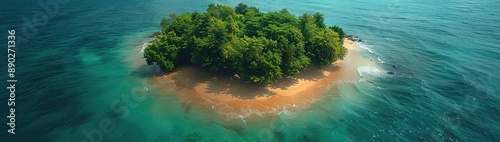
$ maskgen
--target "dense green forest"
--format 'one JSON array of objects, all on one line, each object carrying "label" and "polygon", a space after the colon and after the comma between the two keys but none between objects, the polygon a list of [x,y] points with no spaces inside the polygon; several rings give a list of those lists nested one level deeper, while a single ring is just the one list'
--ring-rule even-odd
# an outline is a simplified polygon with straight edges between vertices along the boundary
[{"label": "dense green forest", "polygon": [[268,83],[281,78],[295,75],[308,66],[322,67],[344,57],[347,51],[342,45],[345,32],[338,26],[327,27],[324,22],[324,17],[321,13],[309,14],[305,13],[297,17],[285,9],[280,11],[264,13],[257,8],[240,3],[235,8],[225,5],[218,5],[210,4],[205,13],[196,12],[188,14],[170,14],[168,19],[163,18],[161,22],[161,36],[151,42],[144,51],[144,56],[148,65],[157,65],[166,71],[171,71],[177,66],[188,63],[200,65],[215,72],[223,72],[231,75],[235,75],[248,82],[259,82]]}]

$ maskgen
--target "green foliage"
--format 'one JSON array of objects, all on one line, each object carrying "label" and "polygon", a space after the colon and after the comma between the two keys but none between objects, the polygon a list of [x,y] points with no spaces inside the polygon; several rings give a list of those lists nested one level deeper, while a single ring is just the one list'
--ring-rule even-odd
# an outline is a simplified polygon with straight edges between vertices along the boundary
[{"label": "green foliage", "polygon": [[274,25],[270,25],[266,27],[262,30],[266,38],[274,40],[278,42],[277,48],[281,54],[282,63],[280,66],[283,71],[284,75],[291,76],[298,74],[300,71],[309,65],[310,61],[308,57],[303,53],[305,53],[304,46],[304,38],[300,30],[296,27],[289,24],[283,24],[279,26]]},{"label": "green foliage", "polygon": [[323,14],[319,13],[315,13],[313,16],[314,20],[314,22],[317,26],[319,28],[326,28],[326,26],[324,22],[324,19]]},{"label": "green foliage", "polygon": [[177,66],[188,63],[200,65],[214,71],[236,75],[245,81],[254,83],[259,82],[268,83],[286,76],[292,76],[297,74],[303,69],[310,65],[318,67],[327,65],[344,56],[347,51],[342,46],[342,39],[345,34],[339,26],[326,27],[323,15],[318,12],[312,15],[306,14],[296,17],[286,9],[276,12],[263,13],[257,8],[240,3],[234,8],[224,5],[210,4],[205,13],[196,12],[189,14],[170,14],[168,19],[163,18],[160,24],[162,29],[160,38],[152,41],[144,51],[144,56],[148,65],[157,65],[167,71],[171,71]]},{"label": "green foliage", "polygon": [[206,35],[202,37],[195,37],[195,45],[194,50],[192,53],[192,57],[191,59],[192,63],[201,65],[210,69],[214,71],[219,71],[223,66],[221,60],[222,52],[220,48],[223,44],[229,41],[229,35],[226,28],[226,23],[219,19],[213,17],[209,17],[207,20],[208,25],[202,29]]},{"label": "green foliage", "polygon": [[283,74],[279,66],[281,62],[281,58],[279,52],[274,52],[273,49],[275,49],[278,42],[267,39],[263,37],[255,38],[244,37],[243,39],[246,44],[243,48],[244,48],[242,64],[242,71],[237,73],[242,79],[251,82],[264,82],[268,83],[277,79],[281,78]]},{"label": "green foliage", "polygon": [[146,59],[147,64],[150,65],[156,64],[160,66],[163,70],[167,71],[171,71],[175,68],[174,63],[175,60],[177,55],[177,49],[175,46],[169,45],[164,42],[162,42],[158,40],[153,40],[149,45],[144,51],[144,56]]},{"label": "green foliage", "polygon": [[246,12],[247,7],[248,9],[248,5],[241,3],[239,3],[235,8],[235,12],[238,14],[242,14],[243,16]]},{"label": "green foliage", "polygon": [[337,51],[341,46],[338,41],[339,41],[338,34],[333,31],[334,30],[328,29],[323,29],[321,30],[316,32],[315,37],[314,35],[311,39],[311,43],[312,42],[310,47],[306,48],[312,61],[312,65],[319,67],[330,64],[331,63],[337,59],[340,54],[336,53],[336,49]]},{"label": "green foliage", "polygon": [[333,26],[328,27],[328,28],[333,30],[333,31],[339,34],[339,37],[342,44],[343,42],[343,40],[346,34],[341,27],[340,27],[336,25]]}]

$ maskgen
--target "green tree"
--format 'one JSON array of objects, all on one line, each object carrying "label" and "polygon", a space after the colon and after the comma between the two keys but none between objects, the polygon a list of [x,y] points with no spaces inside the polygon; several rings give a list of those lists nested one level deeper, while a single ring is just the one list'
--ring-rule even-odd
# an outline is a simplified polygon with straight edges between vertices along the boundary
[{"label": "green tree", "polygon": [[318,29],[317,25],[314,23],[314,19],[313,18],[310,14],[304,13],[303,15],[299,17],[299,28],[301,31],[303,35],[305,40],[305,45],[307,49],[312,43],[311,38],[318,32],[316,32]]},{"label": "green tree", "polygon": [[300,30],[296,27],[289,24],[284,24],[279,27],[275,25],[270,25],[263,29],[263,31],[268,39],[274,40],[278,43],[276,52],[281,54],[282,63],[280,66],[283,71],[284,75],[288,76],[292,76],[298,74],[299,72],[310,64],[310,59],[305,55],[304,44],[304,38]]},{"label": "green tree", "polygon": [[319,28],[326,28],[326,24],[325,26],[324,19],[323,14],[322,14],[318,12],[313,15],[314,21],[314,22],[317,26]]},{"label": "green tree", "polygon": [[144,51],[144,58],[146,58],[146,61],[148,65],[157,65],[164,70],[168,72],[173,70],[175,67],[174,62],[176,58],[177,54],[177,50],[176,47],[167,44],[158,40],[153,40]]},{"label": "green tree", "polygon": [[345,51],[339,41],[339,38],[337,33],[330,29],[323,29],[319,31],[315,34],[315,36],[310,40],[312,41],[312,45],[308,48],[307,49],[311,59],[311,64],[317,67],[319,67],[327,65],[331,63],[341,57],[345,54]]},{"label": "green tree", "polygon": [[170,19],[163,18],[160,23],[162,29],[159,37],[148,45],[143,53],[148,65],[157,65],[166,71],[171,71],[177,66],[189,63],[200,65],[213,71],[226,73],[230,75],[237,75],[243,80],[250,82],[257,82],[268,83],[283,77],[295,75],[311,64],[317,67],[321,67],[345,56],[347,50],[342,47],[342,39],[345,34],[341,28],[337,26],[326,27],[323,15],[319,13],[311,14],[304,13],[297,18],[286,9],[280,11],[263,13],[257,8],[240,3],[234,8],[224,5],[210,4],[205,13],[196,12],[188,14],[169,14]]},{"label": "green tree", "polygon": [[231,40],[227,42],[221,46],[222,57],[222,61],[225,66],[223,67],[228,70],[226,71],[232,74],[237,74],[242,72],[245,71],[244,64],[243,66],[244,61],[244,57],[245,51],[248,46],[248,42],[242,38],[237,37],[233,34],[230,39]]},{"label": "green tree", "polygon": [[330,26],[329,29],[331,29],[335,32],[339,34],[339,37],[342,44],[343,42],[343,40],[346,34],[340,26],[334,25],[335,26]]},{"label": "green tree", "polygon": [[246,9],[246,12],[244,16],[245,34],[246,35],[251,37],[256,36],[258,35],[258,31],[262,28],[261,25],[262,14],[260,13],[258,9],[250,7]]},{"label": "green tree", "polygon": [[167,32],[173,31],[174,32],[176,36],[181,36],[187,33],[192,30],[193,26],[191,16],[187,14],[183,14],[179,16],[175,16],[176,18],[171,22],[163,29],[164,33]]},{"label": "green tree", "polygon": [[238,14],[246,15],[245,14],[248,7],[248,5],[241,3],[240,3],[235,7],[235,12]]},{"label": "green tree", "polygon": [[195,64],[202,65],[200,66],[207,67],[213,71],[219,71],[223,65],[221,63],[221,52],[220,48],[225,42],[229,41],[229,35],[227,31],[225,23],[221,20],[213,17],[209,17],[207,23],[208,23],[207,27],[202,28],[206,36],[200,38],[196,38],[195,41],[196,46],[193,52],[191,61]]},{"label": "green tree", "polygon": [[218,5],[210,4],[208,10],[207,8],[207,13],[212,17],[225,21],[227,17],[236,15],[235,9],[232,8],[232,7],[225,5]]},{"label": "green tree", "polygon": [[242,36],[244,34],[242,28],[240,28],[241,26],[241,24],[235,19],[232,17],[238,17],[236,16],[229,16],[226,21],[226,26],[228,33],[233,35]]},{"label": "green tree", "polygon": [[244,57],[243,66],[243,71],[238,73],[238,74],[242,79],[247,81],[256,83],[257,82],[261,82],[268,83],[280,78],[283,76],[281,69],[279,66],[281,63],[281,58],[279,54],[271,50],[275,49],[277,44],[276,42],[262,37],[258,38],[252,37],[254,38],[245,37],[244,39],[247,44],[243,53],[243,59]]}]

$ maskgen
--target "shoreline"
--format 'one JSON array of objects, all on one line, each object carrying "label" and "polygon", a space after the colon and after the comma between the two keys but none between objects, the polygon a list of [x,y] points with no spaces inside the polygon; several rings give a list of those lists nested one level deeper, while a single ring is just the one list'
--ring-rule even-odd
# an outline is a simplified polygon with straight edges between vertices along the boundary
[{"label": "shoreline", "polygon": [[249,84],[226,75],[215,75],[200,67],[192,65],[186,65],[176,68],[173,72],[151,78],[151,83],[164,85],[160,90],[162,92],[168,91],[174,93],[184,104],[191,105],[200,106],[204,108],[213,110],[218,114],[232,118],[246,118],[255,115],[259,116],[272,115],[276,115],[283,111],[307,108],[325,92],[331,85],[335,85],[334,81],[358,81],[360,77],[357,71],[358,66],[374,63],[367,59],[359,60],[361,48],[357,46],[357,43],[350,40],[344,39],[344,45],[348,50],[346,57],[320,69],[311,66],[303,70],[297,75],[280,79],[270,84]]}]

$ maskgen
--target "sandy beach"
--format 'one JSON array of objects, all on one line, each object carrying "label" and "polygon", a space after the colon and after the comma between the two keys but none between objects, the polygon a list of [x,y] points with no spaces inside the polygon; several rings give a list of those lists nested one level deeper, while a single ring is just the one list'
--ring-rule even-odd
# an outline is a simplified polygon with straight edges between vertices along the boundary
[{"label": "sandy beach", "polygon": [[200,67],[192,65],[185,65],[177,68],[171,73],[155,77],[151,79],[152,83],[159,83],[165,86],[162,91],[172,91],[186,106],[191,105],[197,105],[205,108],[214,110],[219,114],[229,117],[249,117],[253,115],[261,116],[278,114],[284,110],[289,110],[307,108],[317,99],[322,95],[324,91],[337,81],[356,81],[360,78],[356,67],[374,63],[366,59],[362,59],[359,52],[363,49],[358,47],[356,43],[349,40],[345,40],[344,45],[349,51],[346,57],[320,69],[311,66],[302,71],[298,75],[281,79],[271,84],[249,84],[235,78],[225,75],[215,75]]}]

